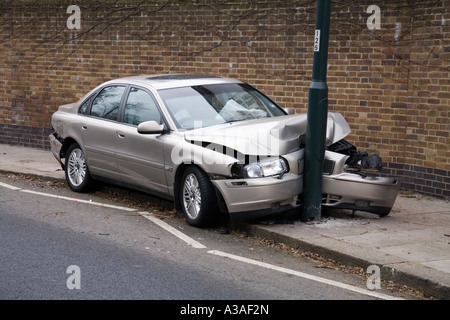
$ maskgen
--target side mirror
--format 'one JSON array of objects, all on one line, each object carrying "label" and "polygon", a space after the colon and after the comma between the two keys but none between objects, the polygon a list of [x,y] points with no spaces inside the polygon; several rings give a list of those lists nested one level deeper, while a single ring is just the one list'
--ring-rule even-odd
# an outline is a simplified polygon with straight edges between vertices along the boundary
[{"label": "side mirror", "polygon": [[295,110],[292,108],[284,108],[284,111],[289,115],[295,114]]},{"label": "side mirror", "polygon": [[147,121],[139,124],[137,128],[138,133],[143,134],[161,134],[165,131],[164,126],[163,124],[159,124],[155,121]]}]

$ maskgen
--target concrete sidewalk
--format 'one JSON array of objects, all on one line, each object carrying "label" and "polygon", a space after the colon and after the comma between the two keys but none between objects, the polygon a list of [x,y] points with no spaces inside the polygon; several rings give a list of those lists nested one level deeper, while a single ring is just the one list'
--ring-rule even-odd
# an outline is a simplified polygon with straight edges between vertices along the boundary
[{"label": "concrete sidewalk", "polygon": [[[289,221],[289,223],[271,222],[248,224],[239,223],[235,225],[253,235],[271,239],[278,242],[285,243],[295,248],[313,252],[337,261],[342,264],[361,267],[365,269],[370,265],[379,265],[382,279],[402,283],[420,289],[437,298],[450,299],[450,202],[413,194],[399,196],[391,213],[387,216],[381,218],[377,216],[360,212],[353,214],[347,211],[337,212],[319,221],[307,223],[296,221]],[[0,145],[0,171],[30,174],[55,179],[64,179],[64,173],[50,151],[4,145]]]}]

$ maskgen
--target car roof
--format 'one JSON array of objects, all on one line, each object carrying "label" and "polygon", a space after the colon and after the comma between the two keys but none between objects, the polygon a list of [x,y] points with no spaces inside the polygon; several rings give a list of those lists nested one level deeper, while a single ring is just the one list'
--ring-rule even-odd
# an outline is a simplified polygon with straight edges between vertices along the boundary
[{"label": "car roof", "polygon": [[139,85],[150,86],[157,90],[198,85],[218,84],[229,83],[243,83],[242,81],[235,79],[209,75],[185,74],[158,74],[156,75],[148,75],[134,76],[122,78],[117,79],[109,81],[115,83],[125,83]]}]

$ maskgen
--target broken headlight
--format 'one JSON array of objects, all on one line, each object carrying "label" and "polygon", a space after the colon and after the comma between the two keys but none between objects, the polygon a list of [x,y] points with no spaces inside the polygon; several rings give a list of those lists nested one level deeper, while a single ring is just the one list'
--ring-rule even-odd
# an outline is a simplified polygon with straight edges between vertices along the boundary
[{"label": "broken headlight", "polygon": [[278,176],[281,178],[288,170],[288,164],[284,158],[278,157],[280,158],[268,158],[261,161],[255,163],[251,163],[243,166],[242,171],[242,176],[245,178],[256,178],[274,176]]}]

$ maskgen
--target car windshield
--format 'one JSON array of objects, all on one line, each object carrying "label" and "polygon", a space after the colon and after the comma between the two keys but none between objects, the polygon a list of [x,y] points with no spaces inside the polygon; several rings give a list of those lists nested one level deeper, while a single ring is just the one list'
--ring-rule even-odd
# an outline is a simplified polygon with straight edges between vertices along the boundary
[{"label": "car windshield", "polygon": [[160,90],[159,92],[178,129],[183,129],[187,130],[231,122],[279,116],[285,115],[283,110],[259,91],[247,84],[217,84],[215,85],[206,85]]}]

